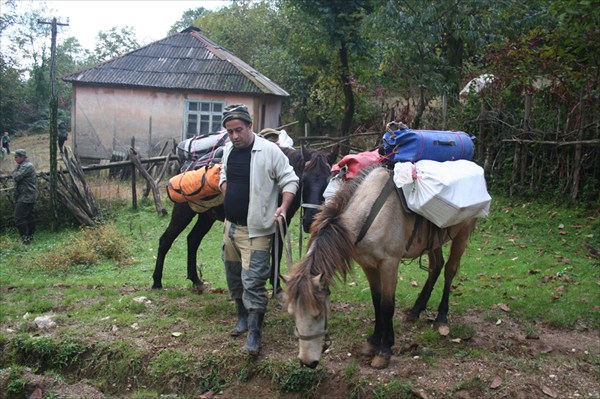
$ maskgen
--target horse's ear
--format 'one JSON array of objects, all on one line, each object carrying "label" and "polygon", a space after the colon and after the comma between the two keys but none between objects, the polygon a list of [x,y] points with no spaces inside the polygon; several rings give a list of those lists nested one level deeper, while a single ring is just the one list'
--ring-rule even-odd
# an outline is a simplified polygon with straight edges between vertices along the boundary
[{"label": "horse's ear", "polygon": [[312,152],[306,147],[304,143],[301,145],[302,158],[303,157],[305,163],[309,161],[312,157]]},{"label": "horse's ear", "polygon": [[331,152],[327,155],[328,163],[333,166],[336,163],[339,153],[340,146],[338,142],[332,149]]},{"label": "horse's ear", "polygon": [[314,287],[319,289],[323,289],[324,285],[322,282],[322,273],[319,274],[311,278],[311,281]]},{"label": "horse's ear", "polygon": [[288,284],[290,277],[286,275],[281,274],[280,276],[279,274],[280,281],[281,279],[284,283]]}]

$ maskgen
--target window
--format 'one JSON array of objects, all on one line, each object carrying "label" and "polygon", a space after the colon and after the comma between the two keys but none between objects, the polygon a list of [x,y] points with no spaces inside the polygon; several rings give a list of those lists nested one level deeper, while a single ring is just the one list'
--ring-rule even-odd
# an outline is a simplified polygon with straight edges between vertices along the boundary
[{"label": "window", "polygon": [[197,101],[187,100],[185,103],[185,139],[198,135],[216,132],[221,130],[221,123],[224,106],[224,102],[208,101]]}]

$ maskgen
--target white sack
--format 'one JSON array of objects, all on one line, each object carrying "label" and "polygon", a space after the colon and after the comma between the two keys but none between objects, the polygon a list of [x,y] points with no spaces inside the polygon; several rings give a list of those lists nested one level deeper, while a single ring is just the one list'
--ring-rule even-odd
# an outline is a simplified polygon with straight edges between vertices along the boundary
[{"label": "white sack", "polygon": [[342,178],[337,176],[331,178],[323,194],[325,204],[329,203],[333,197],[339,189],[343,183]]},{"label": "white sack", "polygon": [[178,144],[178,149],[184,152],[186,158],[190,158],[194,154],[203,154],[213,150],[220,140],[223,138],[225,143],[229,141],[226,130],[222,130],[217,133],[208,135],[208,136],[199,139],[194,137],[187,139],[183,141]]},{"label": "white sack", "polygon": [[[439,162],[427,160],[422,160],[413,165],[408,163],[411,167],[410,175],[414,182],[401,185],[409,208],[442,228],[458,224],[472,217],[487,217],[492,198],[488,195],[483,169],[473,162],[465,160]],[[407,167],[400,167],[401,174],[397,179],[402,182],[407,179]]]},{"label": "white sack", "polygon": [[281,147],[293,147],[294,142],[292,138],[288,135],[286,131],[282,129],[279,134],[279,138],[277,142],[277,144]]}]

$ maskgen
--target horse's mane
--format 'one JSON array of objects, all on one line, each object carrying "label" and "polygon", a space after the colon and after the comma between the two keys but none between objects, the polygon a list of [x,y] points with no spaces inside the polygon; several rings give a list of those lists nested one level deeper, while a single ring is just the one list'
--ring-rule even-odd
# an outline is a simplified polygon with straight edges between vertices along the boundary
[{"label": "horse's mane", "polygon": [[319,174],[330,174],[330,165],[328,164],[328,160],[326,155],[320,152],[314,152],[310,160],[305,164],[304,168],[305,172],[307,172],[315,170]]},{"label": "horse's mane", "polygon": [[318,297],[319,293],[313,290],[311,278],[321,274],[321,283],[327,286],[333,284],[336,280],[345,280],[348,273],[352,271],[352,262],[355,252],[353,237],[348,230],[341,222],[340,216],[347,207],[358,187],[362,184],[366,177],[374,168],[367,168],[351,180],[344,183],[340,189],[328,204],[324,205],[318,213],[311,227],[311,234],[308,244],[308,251],[305,256],[295,267],[287,282],[287,303],[296,302],[301,296],[305,305],[313,309],[318,309],[320,301]]}]

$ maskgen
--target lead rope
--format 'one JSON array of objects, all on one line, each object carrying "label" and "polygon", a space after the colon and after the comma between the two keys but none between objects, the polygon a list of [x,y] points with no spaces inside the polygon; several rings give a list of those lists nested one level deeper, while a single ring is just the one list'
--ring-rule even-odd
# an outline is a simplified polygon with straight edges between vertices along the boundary
[{"label": "lead rope", "polygon": [[287,225],[285,215],[282,214],[276,221],[275,246],[275,252],[274,267],[275,269],[273,285],[273,297],[275,297],[277,292],[280,272],[279,255],[280,248],[279,247],[279,239],[276,237],[278,232],[280,237],[282,237],[282,242],[284,243],[284,247],[286,256],[286,266],[288,273],[292,271],[292,260],[291,239],[289,235],[285,233],[284,225]]}]

